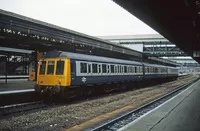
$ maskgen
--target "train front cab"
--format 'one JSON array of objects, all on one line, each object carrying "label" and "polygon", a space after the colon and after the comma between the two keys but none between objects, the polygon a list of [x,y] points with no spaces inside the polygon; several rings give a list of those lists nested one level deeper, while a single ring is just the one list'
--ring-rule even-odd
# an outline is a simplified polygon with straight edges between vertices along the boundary
[{"label": "train front cab", "polygon": [[66,88],[69,86],[70,86],[71,81],[70,70],[70,59],[64,58],[46,58],[44,59],[40,59],[38,63],[37,80],[35,87],[35,91],[41,93],[54,93],[52,94],[60,93],[62,89],[62,88]]}]

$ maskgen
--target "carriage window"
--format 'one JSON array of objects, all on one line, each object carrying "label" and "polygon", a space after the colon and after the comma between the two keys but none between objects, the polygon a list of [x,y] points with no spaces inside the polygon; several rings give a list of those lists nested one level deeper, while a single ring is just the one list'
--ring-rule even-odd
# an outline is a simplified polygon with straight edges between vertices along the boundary
[{"label": "carriage window", "polygon": [[114,65],[111,65],[111,73],[114,73]]},{"label": "carriage window", "polygon": [[135,67],[135,73],[137,73],[137,67]]},{"label": "carriage window", "polygon": [[155,71],[155,73],[158,73],[158,68],[156,66]]},{"label": "carriage window", "polygon": [[115,73],[118,73],[118,66],[116,64],[114,67],[115,71]]},{"label": "carriage window", "polygon": [[118,73],[121,73],[121,69],[119,64],[118,67]]},{"label": "carriage window", "polygon": [[158,68],[158,72],[160,73],[161,72],[161,68]]},{"label": "carriage window", "polygon": [[[57,61],[56,74],[58,75],[62,75],[64,72],[64,61]],[[71,72],[73,68],[72,65],[71,63],[71,65]]]},{"label": "carriage window", "polygon": [[102,73],[106,73],[106,64],[102,64]]},{"label": "carriage window", "polygon": [[135,73],[135,70],[134,69],[136,68],[132,67],[131,68],[131,73]]},{"label": "carriage window", "polygon": [[91,64],[88,64],[88,73],[91,73]]},{"label": "carriage window", "polygon": [[93,73],[97,73],[97,64],[92,64],[92,71]]},{"label": "carriage window", "polygon": [[98,64],[98,73],[101,73],[101,64]]},{"label": "carriage window", "polygon": [[110,73],[110,65],[107,65],[107,73]]},{"label": "carriage window", "polygon": [[83,73],[87,73],[87,63],[80,63],[80,70],[81,68],[80,72]]},{"label": "carriage window", "polygon": [[121,66],[121,73],[124,73],[124,66]]},{"label": "carriage window", "polygon": [[130,70],[130,66],[127,66],[127,73],[131,73]]},{"label": "carriage window", "polygon": [[49,75],[53,75],[54,73],[54,71],[55,61],[48,61],[47,74]]},{"label": "carriage window", "polygon": [[142,73],[142,67],[138,67],[139,69],[139,73]]},{"label": "carriage window", "polygon": [[42,61],[40,67],[40,75],[46,74],[45,73],[46,61]]},{"label": "carriage window", "polygon": [[138,72],[141,73],[142,72],[140,67],[138,67]]},{"label": "carriage window", "polygon": [[124,73],[127,73],[127,66],[124,66]]}]

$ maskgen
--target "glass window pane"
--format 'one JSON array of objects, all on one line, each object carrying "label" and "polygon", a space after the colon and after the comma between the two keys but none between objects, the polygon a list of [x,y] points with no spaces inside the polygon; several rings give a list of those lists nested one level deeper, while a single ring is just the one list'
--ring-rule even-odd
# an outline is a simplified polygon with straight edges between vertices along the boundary
[{"label": "glass window pane", "polygon": [[102,64],[102,73],[106,73],[106,64]]},{"label": "glass window pane", "polygon": [[[64,61],[57,61],[56,74],[58,75],[62,75],[64,72]],[[71,67],[71,72],[72,70],[72,68],[73,64]]]},{"label": "glass window pane", "polygon": [[101,73],[102,68],[101,70],[101,64],[98,64],[98,73]]},{"label": "glass window pane", "polygon": [[124,73],[127,73],[127,66],[124,66]]},{"label": "glass window pane", "polygon": [[91,64],[88,64],[88,73],[91,73]]},{"label": "glass window pane", "polygon": [[135,69],[135,73],[138,73],[137,68],[136,66]]},{"label": "glass window pane", "polygon": [[83,73],[87,73],[87,63],[80,63],[80,69],[81,67],[80,72]]},{"label": "glass window pane", "polygon": [[110,70],[110,65],[107,65],[107,73],[108,73],[112,72]]},{"label": "glass window pane", "polygon": [[49,75],[53,75],[54,73],[54,71],[55,61],[48,61],[47,74]]},{"label": "glass window pane", "polygon": [[116,64],[114,67],[115,71],[115,73],[118,73],[118,66]]},{"label": "glass window pane", "polygon": [[93,73],[97,73],[97,64],[92,64],[92,71]]},{"label": "glass window pane", "polygon": [[39,74],[42,75],[46,74],[45,73],[46,61],[42,61],[40,66],[40,70]]},{"label": "glass window pane", "polygon": [[111,73],[114,73],[114,65],[111,65]]},{"label": "glass window pane", "polygon": [[121,69],[119,64],[118,67],[118,73],[121,73]]}]

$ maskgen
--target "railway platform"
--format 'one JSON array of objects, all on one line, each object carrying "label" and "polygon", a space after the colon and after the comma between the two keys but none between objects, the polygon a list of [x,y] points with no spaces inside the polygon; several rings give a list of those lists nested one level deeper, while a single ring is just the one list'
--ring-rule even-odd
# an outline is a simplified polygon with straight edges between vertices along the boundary
[{"label": "railway platform", "polygon": [[14,80],[9,79],[7,83],[8,84],[6,84],[0,80],[0,104],[1,106],[6,105],[20,103],[24,103],[32,101],[37,100],[40,98],[35,94],[34,83],[33,81],[29,81],[26,79],[12,79]]},{"label": "railway platform", "polygon": [[10,93],[25,92],[34,91],[34,83],[33,81],[29,81],[26,79],[15,79],[13,80],[8,80],[7,84],[5,84],[4,80],[0,80],[0,94],[6,94],[4,93],[8,94]]},{"label": "railway platform", "polygon": [[200,80],[197,81],[197,82],[193,84],[188,88],[174,97],[157,107],[151,111],[149,113],[145,114],[136,120],[120,129],[118,130],[123,131],[199,131],[200,129],[199,120],[200,122],[200,110],[199,112],[200,106],[200,101],[199,103],[200,95]]}]

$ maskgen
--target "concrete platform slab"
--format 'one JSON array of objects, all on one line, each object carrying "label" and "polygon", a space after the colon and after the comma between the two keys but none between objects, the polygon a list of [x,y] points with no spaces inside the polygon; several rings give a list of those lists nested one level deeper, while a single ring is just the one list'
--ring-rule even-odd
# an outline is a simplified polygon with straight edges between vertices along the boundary
[{"label": "concrete platform slab", "polygon": [[200,95],[200,80],[198,80],[198,81],[182,92],[178,94],[178,95],[167,101],[150,112],[144,115],[135,121],[120,129],[120,131],[172,131],[200,131],[200,101],[199,103]]},{"label": "concrete platform slab", "polygon": [[36,90],[32,89],[27,89],[25,90],[18,90],[4,91],[0,91],[0,95],[13,94],[19,93],[23,93],[34,92]]},{"label": "concrete platform slab", "polygon": [[34,83],[35,85],[34,81],[29,81],[26,79],[20,79],[16,80],[8,80],[8,83],[6,84],[0,80],[0,92],[5,91],[21,90],[34,89]]}]

